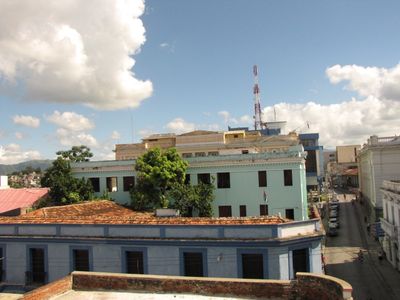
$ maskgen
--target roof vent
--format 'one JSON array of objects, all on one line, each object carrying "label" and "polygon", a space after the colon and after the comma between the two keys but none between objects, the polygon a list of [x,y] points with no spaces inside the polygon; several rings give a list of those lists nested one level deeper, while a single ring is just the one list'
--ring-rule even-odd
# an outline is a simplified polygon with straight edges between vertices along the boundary
[{"label": "roof vent", "polygon": [[180,211],[175,209],[162,208],[160,209],[156,209],[155,214],[155,216],[160,217],[179,217],[180,215]]}]

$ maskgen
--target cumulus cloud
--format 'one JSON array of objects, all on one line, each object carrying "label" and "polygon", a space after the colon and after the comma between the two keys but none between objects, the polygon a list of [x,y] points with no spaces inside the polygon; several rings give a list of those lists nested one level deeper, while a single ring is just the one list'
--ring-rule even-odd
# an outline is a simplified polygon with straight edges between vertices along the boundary
[{"label": "cumulus cloud", "polygon": [[139,52],[145,40],[145,29],[139,17],[143,14],[145,6],[143,0],[110,1],[106,0],[72,0],[68,1],[48,0],[26,1],[24,0],[0,1],[0,81],[2,89],[15,92],[28,101],[44,101],[60,103],[80,103],[98,109],[111,110],[137,106],[152,94],[152,82],[139,80],[132,71],[135,61],[131,56]]},{"label": "cumulus cloud", "polygon": [[337,84],[343,81],[349,82],[344,88],[357,92],[360,95],[365,97],[372,96],[382,99],[400,101],[400,63],[394,67],[389,69],[374,67],[366,67],[354,65],[344,65],[346,66],[335,65],[327,69],[326,73],[331,83]]},{"label": "cumulus cloud", "polygon": [[111,139],[116,140],[120,139],[121,137],[120,133],[117,131],[113,131],[111,135]]},{"label": "cumulus cloud", "polygon": [[13,164],[28,160],[38,159],[42,158],[39,152],[34,150],[31,150],[23,151],[20,146],[21,145],[15,144],[4,145],[0,145],[0,163],[5,164]]},{"label": "cumulus cloud", "polygon": [[34,128],[36,128],[40,126],[40,120],[37,118],[32,116],[24,115],[15,115],[13,118],[13,122],[16,124]]},{"label": "cumulus cloud", "polygon": [[96,139],[91,135],[84,132],[76,132],[73,134],[68,130],[64,128],[58,128],[56,132],[56,135],[59,140],[60,144],[64,146],[85,145],[90,147],[94,147],[98,146],[98,143]]},{"label": "cumulus cloud", "polygon": [[234,125],[240,125],[247,126],[251,124],[252,124],[252,117],[248,115],[244,115],[238,118],[236,118],[232,117],[230,113],[227,111],[220,111],[219,110],[218,115],[222,117],[225,124]]},{"label": "cumulus cloud", "polygon": [[61,113],[58,111],[53,111],[55,112],[51,115],[46,117],[47,121],[48,121],[55,124],[60,127],[71,131],[81,131],[88,130],[94,128],[94,123],[90,120],[84,116],[76,113],[74,112],[65,112]]},{"label": "cumulus cloud", "polygon": [[181,133],[188,132],[192,131],[196,129],[196,125],[193,123],[188,122],[181,118],[175,118],[166,125],[166,128],[171,131],[178,134]]},{"label": "cumulus cloud", "polygon": [[[286,132],[295,130],[302,133],[307,132],[319,132],[320,136],[320,144],[327,148],[333,148],[337,145],[356,144],[361,144],[365,143],[368,137],[374,134],[382,136],[390,136],[398,134],[398,117],[400,114],[400,102],[383,100],[370,96],[362,100],[353,99],[341,103],[325,105],[312,102],[302,104],[280,103],[275,106],[278,120],[287,121]],[[268,107],[263,109],[264,120],[272,120],[274,116],[274,111],[273,107]]]},{"label": "cumulus cloud", "polygon": [[19,138],[19,140],[24,138],[24,134],[20,132],[15,132],[15,136],[18,140]]}]

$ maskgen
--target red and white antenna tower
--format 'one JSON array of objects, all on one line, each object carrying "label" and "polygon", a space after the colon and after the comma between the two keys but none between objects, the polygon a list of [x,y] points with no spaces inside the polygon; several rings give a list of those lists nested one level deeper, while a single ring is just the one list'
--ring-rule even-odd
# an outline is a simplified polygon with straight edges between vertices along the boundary
[{"label": "red and white antenna tower", "polygon": [[258,81],[258,70],[257,65],[253,65],[254,83],[255,81],[253,90],[254,96],[254,111],[255,109],[254,116],[254,126],[255,130],[258,130],[265,129],[265,124],[262,120],[262,114],[261,109],[259,88]]}]

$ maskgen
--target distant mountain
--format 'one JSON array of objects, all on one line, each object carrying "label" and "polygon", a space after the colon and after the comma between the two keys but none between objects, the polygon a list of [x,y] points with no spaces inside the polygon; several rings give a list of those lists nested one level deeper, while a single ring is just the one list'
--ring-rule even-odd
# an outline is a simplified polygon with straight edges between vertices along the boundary
[{"label": "distant mountain", "polygon": [[52,160],[30,160],[32,161],[28,161],[12,165],[0,164],[0,175],[7,175],[12,173],[16,171],[21,171],[30,166],[33,168],[41,168],[42,171],[46,170],[47,168],[51,166],[52,162]]}]

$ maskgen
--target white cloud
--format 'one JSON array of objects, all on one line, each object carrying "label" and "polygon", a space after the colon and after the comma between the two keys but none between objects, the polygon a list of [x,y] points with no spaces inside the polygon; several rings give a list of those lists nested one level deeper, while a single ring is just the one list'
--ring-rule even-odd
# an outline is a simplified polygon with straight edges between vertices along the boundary
[{"label": "white cloud", "polygon": [[[363,144],[369,136],[376,134],[382,136],[391,136],[399,133],[398,118],[400,114],[400,102],[384,100],[380,100],[375,97],[371,96],[363,100],[352,99],[341,103],[325,105],[312,102],[301,104],[280,103],[275,105],[277,116],[277,120],[287,121],[286,132],[295,130],[298,132],[318,132],[320,135],[320,144],[327,148],[332,148],[337,145],[356,144]],[[264,116],[264,120],[272,120],[274,116],[274,112],[273,107],[268,107],[263,110]],[[309,123],[310,129],[306,124]]]},{"label": "white cloud", "polygon": [[39,152],[34,150],[22,151],[20,146],[17,144],[11,144],[4,146],[0,145],[0,163],[5,164],[13,164],[29,160],[38,159],[42,158]]},{"label": "white cloud", "polygon": [[13,122],[16,124],[34,128],[36,128],[40,126],[40,120],[37,118],[32,116],[24,115],[15,115],[13,118]]},{"label": "white cloud", "polygon": [[91,135],[84,132],[74,132],[72,135],[70,131],[64,128],[58,128],[56,132],[56,135],[59,140],[60,144],[64,146],[85,145],[89,147],[97,147],[98,143],[96,139]]},{"label": "white cloud", "polygon": [[18,140],[19,138],[19,140],[24,138],[24,134],[20,132],[15,132],[15,136]]},{"label": "white cloud", "polygon": [[150,136],[150,135],[155,133],[156,132],[152,129],[140,129],[138,133],[141,138],[144,138]]},{"label": "white cloud", "polygon": [[168,43],[164,42],[160,44],[160,47],[163,48],[167,47],[170,45]]},{"label": "white cloud", "polygon": [[219,110],[218,115],[222,117],[225,124],[234,125],[240,125],[247,126],[251,124],[252,124],[252,117],[248,115],[244,115],[238,118],[236,118],[232,117],[230,113],[227,111],[220,111]]},{"label": "white cloud", "polygon": [[106,0],[72,0],[68,1],[50,0],[42,0],[30,1],[15,0],[0,2],[0,78],[3,89],[13,90],[21,94],[20,86],[24,87],[22,97],[28,101],[45,101],[59,103],[80,103],[98,109],[112,110],[139,106],[140,102],[152,95],[152,84],[149,80],[144,81],[137,79],[131,68],[136,64],[131,55],[138,53],[145,40],[145,29],[139,17],[143,14],[145,6],[143,0],[110,1]]},{"label": "white cloud", "polygon": [[113,131],[111,135],[111,139],[116,140],[120,139],[121,137],[120,133],[117,131]]},{"label": "white cloud", "polygon": [[61,113],[58,111],[53,111],[55,112],[51,115],[46,117],[46,118],[49,122],[53,123],[62,128],[72,131],[81,131],[88,130],[94,128],[94,123],[90,120],[84,116],[76,113],[74,112],[65,112]]},{"label": "white cloud", "polygon": [[224,121],[224,123],[228,123],[230,118],[230,113],[227,111],[220,111],[219,110],[218,115],[222,117]]},{"label": "white cloud", "polygon": [[365,97],[372,96],[382,99],[393,100],[400,101],[400,63],[394,67],[389,69],[374,67],[365,67],[354,65],[344,65],[346,66],[335,65],[327,69],[326,73],[331,83],[336,84],[346,80],[349,84],[344,88],[355,91],[360,95]]},{"label": "white cloud", "polygon": [[196,125],[194,123],[190,123],[181,118],[175,118],[166,125],[166,128],[171,131],[178,134],[181,133],[188,132],[192,131],[196,129]]}]

